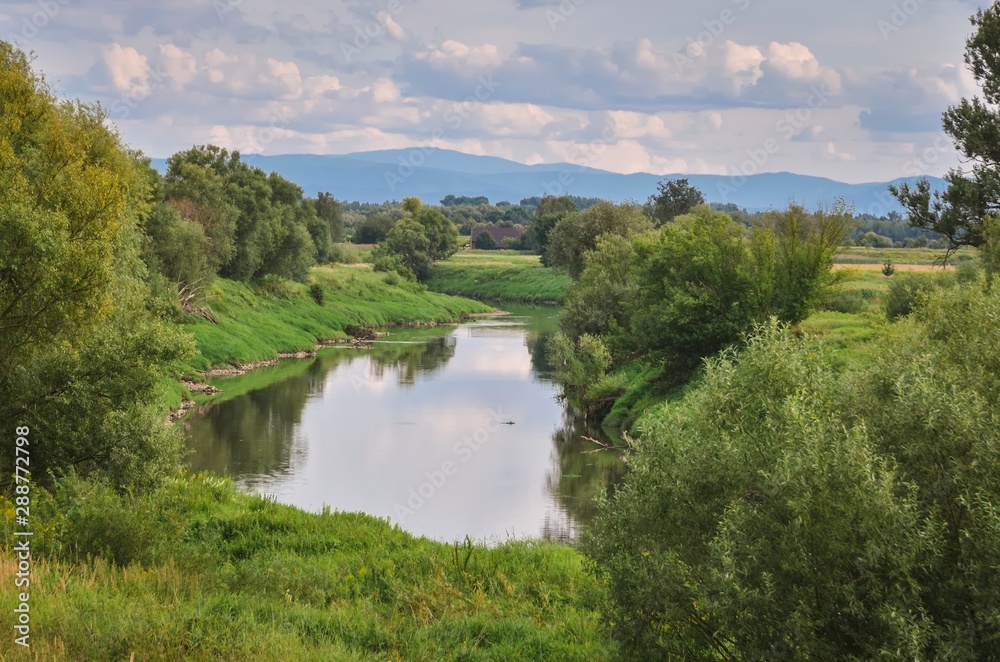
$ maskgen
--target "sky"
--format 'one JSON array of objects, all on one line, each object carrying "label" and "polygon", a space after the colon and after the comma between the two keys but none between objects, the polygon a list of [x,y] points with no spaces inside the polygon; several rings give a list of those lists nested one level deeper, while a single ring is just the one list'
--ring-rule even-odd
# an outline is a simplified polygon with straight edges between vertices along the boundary
[{"label": "sky", "polygon": [[623,173],[743,175],[787,171],[856,183],[944,173],[961,162],[941,128],[941,112],[979,89],[962,61],[972,13],[989,3],[971,0],[711,0],[707,2],[636,0],[179,0],[5,0],[0,6],[0,37],[34,53],[34,65],[60,95],[102,104],[128,144],[158,158],[203,143],[257,154],[328,154],[432,146],[532,163],[568,162]]}]

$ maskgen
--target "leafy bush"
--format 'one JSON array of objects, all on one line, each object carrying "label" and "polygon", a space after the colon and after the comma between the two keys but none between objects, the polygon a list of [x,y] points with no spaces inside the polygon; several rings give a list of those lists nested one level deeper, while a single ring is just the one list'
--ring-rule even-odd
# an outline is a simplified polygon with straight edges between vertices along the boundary
[{"label": "leafy bush", "polygon": [[347,264],[356,264],[362,262],[361,257],[357,248],[348,244],[333,244],[331,248],[328,260],[332,263]]},{"label": "leafy bush", "polygon": [[887,318],[891,321],[910,314],[922,304],[934,290],[949,284],[950,275],[914,272],[910,272],[890,281],[888,291],[883,301],[883,308]]},{"label": "leafy bush", "polygon": [[1000,292],[984,296],[977,287],[934,291],[916,313],[889,328],[865,368],[846,373],[818,341],[798,339],[770,324],[738,351],[707,362],[703,377],[682,399],[663,404],[638,423],[642,438],[632,447],[630,474],[613,499],[605,501],[585,544],[612,591],[607,618],[628,659],[996,659],[1000,653],[1000,605],[992,588],[1000,582],[1000,453],[1000,353]]},{"label": "leafy bush", "polygon": [[859,291],[854,291],[850,292],[841,292],[833,294],[827,297],[822,307],[829,311],[852,314],[858,314],[864,311],[866,306],[866,299],[863,293]]},{"label": "leafy bush", "polygon": [[308,291],[310,296],[316,303],[318,305],[322,306],[324,302],[325,296],[323,288],[318,284],[315,283],[310,286]]}]

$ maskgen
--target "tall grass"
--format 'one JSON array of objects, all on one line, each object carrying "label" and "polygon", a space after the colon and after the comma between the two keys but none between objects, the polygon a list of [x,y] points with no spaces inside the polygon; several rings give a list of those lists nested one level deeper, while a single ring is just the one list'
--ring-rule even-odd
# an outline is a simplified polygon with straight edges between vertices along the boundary
[{"label": "tall grass", "polygon": [[[123,496],[108,488],[81,482],[67,481],[54,498],[37,493],[32,516],[40,525],[32,542],[35,551],[31,590],[31,659],[143,660],[288,659],[327,660],[598,660],[610,657],[610,646],[599,625],[596,605],[602,590],[579,553],[567,547],[532,542],[511,542],[492,548],[470,544],[450,545],[417,538],[381,520],[361,514],[337,513],[312,514],[239,493],[224,479],[182,475],[149,496]],[[0,583],[13,588],[17,563],[8,546],[0,548]],[[13,506],[0,497],[0,530],[3,546],[13,539]],[[19,659],[12,635],[0,638],[0,659]],[[13,614],[16,591],[0,591],[0,611]]]},{"label": "tall grass", "polygon": [[433,275],[427,283],[428,288],[436,292],[485,300],[520,302],[561,302],[572,281],[564,271],[543,267],[538,256],[521,254],[511,251],[464,251],[444,261],[435,264]]}]

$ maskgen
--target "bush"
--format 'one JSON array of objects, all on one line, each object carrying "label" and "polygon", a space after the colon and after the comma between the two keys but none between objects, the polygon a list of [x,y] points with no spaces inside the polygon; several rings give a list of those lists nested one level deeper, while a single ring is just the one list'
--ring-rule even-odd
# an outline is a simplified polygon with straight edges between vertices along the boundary
[{"label": "bush", "polygon": [[859,291],[854,291],[850,292],[842,292],[833,294],[827,297],[823,306],[826,310],[836,312],[851,314],[858,314],[864,311],[866,306],[866,300],[864,294]]},{"label": "bush", "polygon": [[309,286],[309,294],[316,304],[322,306],[324,302],[325,296],[323,288],[318,284],[315,283]]},{"label": "bush", "polygon": [[349,244],[333,244],[330,250],[328,259],[330,263],[349,264],[356,264],[362,262],[359,250],[355,247]]},{"label": "bush", "polygon": [[931,292],[943,286],[948,286],[951,278],[950,274],[938,274],[910,272],[890,281],[888,291],[883,302],[883,309],[888,319],[892,321],[912,313],[927,299]]}]

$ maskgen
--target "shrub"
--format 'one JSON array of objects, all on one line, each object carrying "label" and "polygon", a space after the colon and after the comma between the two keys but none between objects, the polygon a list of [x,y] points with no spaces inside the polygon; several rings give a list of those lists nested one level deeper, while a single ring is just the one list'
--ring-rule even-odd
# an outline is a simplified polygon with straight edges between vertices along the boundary
[{"label": "shrub", "polygon": [[319,284],[315,283],[309,286],[309,294],[316,304],[322,306],[324,302],[325,296],[323,288]]},{"label": "shrub", "polygon": [[362,262],[361,257],[357,248],[349,244],[332,244],[328,258],[329,262],[343,264],[356,264]]},{"label": "shrub", "polygon": [[930,273],[917,273],[911,272],[895,278],[891,281],[883,303],[883,308],[887,318],[891,321],[910,314],[920,306],[927,298],[931,292],[948,283],[950,275],[938,275]]}]

